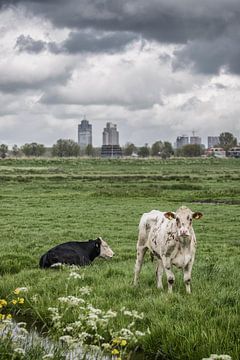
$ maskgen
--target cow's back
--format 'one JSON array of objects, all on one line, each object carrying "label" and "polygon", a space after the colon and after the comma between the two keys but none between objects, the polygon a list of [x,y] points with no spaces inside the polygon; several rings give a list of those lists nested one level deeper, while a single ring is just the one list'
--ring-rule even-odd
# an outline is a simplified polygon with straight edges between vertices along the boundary
[{"label": "cow's back", "polygon": [[43,255],[40,260],[39,265],[42,268],[47,268],[57,263],[67,264],[72,265],[78,265],[82,266],[90,264],[91,260],[91,253],[92,249],[91,248],[93,245],[88,242],[78,242],[73,241],[58,245],[52,248]]},{"label": "cow's back", "polygon": [[164,218],[164,213],[157,210],[153,210],[151,211],[143,214],[140,220],[139,227],[138,245],[142,246],[147,244],[149,236],[150,231],[154,228],[159,221],[161,222]]}]

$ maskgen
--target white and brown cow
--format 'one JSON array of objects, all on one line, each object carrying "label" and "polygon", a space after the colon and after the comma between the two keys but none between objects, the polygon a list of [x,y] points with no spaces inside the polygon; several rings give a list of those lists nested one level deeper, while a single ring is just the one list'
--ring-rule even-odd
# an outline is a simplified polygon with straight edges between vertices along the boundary
[{"label": "white and brown cow", "polygon": [[157,279],[157,288],[163,289],[162,276],[165,269],[168,283],[168,291],[172,293],[172,288],[174,283],[175,277],[172,271],[172,264],[183,270],[185,284],[187,293],[191,292],[190,284],[192,267],[194,262],[196,247],[196,239],[192,223],[192,219],[199,219],[202,217],[202,213],[198,212],[192,212],[189,208],[182,206],[175,212],[162,212],[155,210],[148,213],[144,213],[141,218],[139,225],[139,233],[137,247],[137,255],[134,278],[134,285],[136,285],[142,265],[144,256],[147,250],[149,249],[151,253],[157,260],[157,267],[156,271]]}]

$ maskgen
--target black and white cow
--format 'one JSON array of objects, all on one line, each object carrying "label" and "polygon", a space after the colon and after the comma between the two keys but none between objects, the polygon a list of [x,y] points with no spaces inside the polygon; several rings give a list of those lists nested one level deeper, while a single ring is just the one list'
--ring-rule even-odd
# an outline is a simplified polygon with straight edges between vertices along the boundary
[{"label": "black and white cow", "polygon": [[52,248],[45,253],[40,259],[39,264],[40,268],[48,268],[58,263],[80,266],[88,265],[97,257],[112,258],[114,254],[108,244],[100,237],[95,240],[91,240],[83,242],[73,241],[60,244]]},{"label": "black and white cow", "polygon": [[191,292],[190,284],[191,280],[191,273],[196,251],[196,238],[192,224],[193,219],[199,219],[202,217],[202,213],[198,212],[192,212],[189,208],[182,206],[175,212],[162,212],[155,210],[142,215],[139,225],[139,231],[137,247],[137,257],[135,266],[134,283],[136,286],[142,265],[144,256],[147,250],[149,249],[151,253],[157,260],[157,267],[156,271],[157,279],[157,287],[161,289],[163,288],[162,279],[163,272],[166,272],[168,284],[168,291],[171,292],[175,278],[172,268],[172,264],[183,270],[185,284],[187,293]]}]

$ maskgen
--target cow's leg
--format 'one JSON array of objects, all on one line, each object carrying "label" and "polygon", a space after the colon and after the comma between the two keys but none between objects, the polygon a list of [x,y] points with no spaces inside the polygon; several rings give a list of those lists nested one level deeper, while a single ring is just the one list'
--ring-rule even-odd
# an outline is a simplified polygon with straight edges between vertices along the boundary
[{"label": "cow's leg", "polygon": [[186,267],[185,266],[183,270],[184,276],[184,281],[186,289],[186,291],[189,295],[191,292],[191,285],[190,287],[191,281],[191,274],[193,265],[193,261],[190,261]]},{"label": "cow's leg", "polygon": [[164,270],[163,264],[161,259],[158,259],[157,264],[156,272],[157,282],[157,288],[162,289],[163,289],[162,278]]},{"label": "cow's leg", "polygon": [[174,274],[171,269],[171,261],[169,257],[163,256],[162,257],[162,262],[166,273],[168,284],[168,292],[171,293],[172,293],[173,283],[174,285],[175,278]]},{"label": "cow's leg", "polygon": [[137,257],[135,265],[134,281],[134,285],[137,285],[139,275],[142,267],[143,261],[144,256],[147,250],[147,248],[142,246],[139,246],[137,249]]}]

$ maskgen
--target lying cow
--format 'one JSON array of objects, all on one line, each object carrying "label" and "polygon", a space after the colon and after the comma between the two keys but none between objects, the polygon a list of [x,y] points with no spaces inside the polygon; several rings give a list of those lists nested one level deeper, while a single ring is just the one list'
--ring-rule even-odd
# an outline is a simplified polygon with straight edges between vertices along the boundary
[{"label": "lying cow", "polygon": [[100,237],[95,240],[91,240],[84,242],[80,242],[76,241],[68,242],[58,245],[54,247],[45,253],[41,258],[39,264],[40,268],[48,268],[52,266],[57,263],[81,266],[88,265],[98,256],[105,258],[111,258],[114,254],[108,244]]},{"label": "lying cow", "polygon": [[175,213],[171,212],[162,212],[155,210],[142,215],[139,225],[139,233],[137,247],[137,255],[134,278],[134,285],[136,285],[142,265],[144,256],[147,250],[150,249],[151,255],[157,258],[157,267],[156,271],[157,279],[157,288],[163,289],[162,276],[165,269],[168,283],[168,291],[172,293],[172,288],[174,283],[175,277],[170,266],[174,265],[183,270],[185,284],[187,293],[191,292],[190,284],[192,267],[194,262],[196,247],[196,239],[192,224],[192,219],[199,219],[202,217],[202,213],[198,212],[192,212],[189,208],[182,206]]}]

